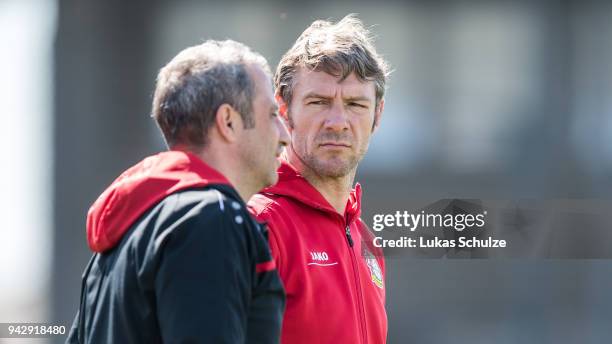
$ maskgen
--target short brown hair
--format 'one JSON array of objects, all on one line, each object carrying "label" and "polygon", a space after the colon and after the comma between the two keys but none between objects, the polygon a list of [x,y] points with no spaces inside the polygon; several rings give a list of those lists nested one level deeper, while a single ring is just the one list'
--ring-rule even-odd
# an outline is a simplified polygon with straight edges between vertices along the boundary
[{"label": "short brown hair", "polygon": [[314,21],[300,36],[291,49],[284,54],[277,68],[274,81],[277,91],[287,104],[291,104],[296,75],[299,68],[303,67],[315,71],[322,71],[338,77],[343,80],[354,72],[361,81],[374,81],[377,107],[384,95],[387,77],[389,73],[387,64],[384,60],[376,51],[368,30],[364,27],[362,22],[353,14],[349,14],[337,23],[333,24],[329,21],[321,20]]},{"label": "short brown hair", "polygon": [[179,143],[194,147],[203,147],[207,142],[207,133],[214,122],[215,114],[221,104],[229,104],[239,112],[247,128],[254,127],[254,118],[252,114],[252,103],[255,91],[254,83],[247,70],[247,65],[256,64],[270,75],[270,70],[265,58],[245,45],[231,40],[220,41],[208,40],[202,44],[184,49],[159,71],[153,102],[152,115],[161,131],[168,146],[171,147]]}]

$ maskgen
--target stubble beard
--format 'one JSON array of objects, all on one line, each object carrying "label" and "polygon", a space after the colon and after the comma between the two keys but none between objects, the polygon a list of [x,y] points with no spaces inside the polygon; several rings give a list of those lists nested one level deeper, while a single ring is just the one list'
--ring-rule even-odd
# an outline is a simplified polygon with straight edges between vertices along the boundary
[{"label": "stubble beard", "polygon": [[343,177],[349,174],[353,168],[357,167],[357,162],[354,157],[344,161],[340,158],[334,157],[324,160],[312,155],[306,155],[303,159],[304,163],[314,172],[321,177],[333,178],[335,179]]},{"label": "stubble beard", "polygon": [[313,153],[306,153],[302,156],[300,158],[309,169],[318,175],[325,178],[338,179],[351,175],[355,170],[365,154],[365,151],[360,151],[355,154],[351,154],[344,157],[340,154],[333,155],[328,158],[322,158]]},{"label": "stubble beard", "polygon": [[276,172],[271,166],[264,166],[263,162],[268,158],[260,155],[260,152],[248,149],[254,146],[251,144],[241,149],[241,158],[243,162],[245,170],[251,172],[248,178],[250,179],[249,184],[250,184],[259,191],[264,188],[272,185],[276,182],[275,178]]},{"label": "stubble beard", "polygon": [[[309,152],[305,148],[304,140],[299,140],[303,143],[302,149],[295,149],[293,138],[290,145],[294,153],[304,165],[316,174],[324,178],[339,179],[352,174],[356,169],[359,163],[363,158],[367,150],[367,146],[360,148],[356,154],[350,154],[345,159],[339,154],[328,159],[318,158],[315,153]],[[324,138],[333,141],[341,141],[346,138],[345,134],[327,133],[318,138],[315,142],[323,141]],[[288,115],[288,124],[289,128],[294,129],[294,123],[290,114]],[[303,154],[297,153],[300,151],[305,153]]]}]

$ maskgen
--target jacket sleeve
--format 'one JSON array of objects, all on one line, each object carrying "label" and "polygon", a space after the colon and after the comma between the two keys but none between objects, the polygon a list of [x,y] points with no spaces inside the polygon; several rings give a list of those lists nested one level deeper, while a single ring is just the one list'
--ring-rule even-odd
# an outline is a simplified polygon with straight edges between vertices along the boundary
[{"label": "jacket sleeve", "polygon": [[160,330],[164,343],[244,343],[246,336],[247,313],[251,296],[251,286],[254,270],[254,262],[251,258],[248,237],[248,230],[239,216],[243,216],[227,208],[223,209],[216,204],[192,211],[168,228],[156,241],[160,241],[158,268],[155,278],[155,294]]},{"label": "jacket sleeve", "polygon": [[284,225],[281,220],[277,218],[273,218],[269,212],[264,210],[265,211],[258,212],[251,208],[250,212],[259,222],[264,223],[268,230],[268,244],[278,272],[282,278],[286,278],[286,272],[283,263],[283,258],[286,253],[282,238],[280,238],[278,227]]}]

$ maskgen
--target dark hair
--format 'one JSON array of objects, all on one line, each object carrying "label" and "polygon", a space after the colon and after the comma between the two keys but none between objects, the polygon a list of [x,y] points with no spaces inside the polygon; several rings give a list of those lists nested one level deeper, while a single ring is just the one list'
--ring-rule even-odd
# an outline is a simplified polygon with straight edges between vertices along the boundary
[{"label": "dark hair", "polygon": [[300,36],[291,49],[284,54],[277,68],[274,81],[277,91],[287,104],[291,103],[297,70],[301,67],[316,71],[323,71],[331,75],[338,76],[342,81],[354,72],[361,81],[375,81],[376,105],[384,96],[387,77],[389,73],[387,64],[381,56],[377,54],[368,31],[354,14],[349,14],[340,21],[334,24],[328,21],[318,20],[312,23]]},{"label": "dark hair", "polygon": [[194,147],[203,147],[207,142],[207,134],[214,121],[217,110],[223,104],[229,104],[242,116],[245,128],[253,127],[252,102],[255,91],[255,85],[248,72],[247,65],[256,64],[269,74],[270,70],[265,58],[245,45],[231,40],[221,41],[208,40],[202,44],[184,49],[159,71],[154,95],[152,115],[161,131],[168,146],[171,147],[177,144],[183,144]]}]

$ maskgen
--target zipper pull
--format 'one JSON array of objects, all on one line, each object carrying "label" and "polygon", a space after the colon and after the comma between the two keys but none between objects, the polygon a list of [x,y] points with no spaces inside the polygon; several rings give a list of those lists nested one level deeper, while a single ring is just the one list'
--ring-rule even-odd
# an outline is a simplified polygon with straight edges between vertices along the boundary
[{"label": "zipper pull", "polygon": [[352,247],[354,245],[349,226],[346,226],[345,230],[346,236],[348,240],[349,246]]}]

